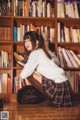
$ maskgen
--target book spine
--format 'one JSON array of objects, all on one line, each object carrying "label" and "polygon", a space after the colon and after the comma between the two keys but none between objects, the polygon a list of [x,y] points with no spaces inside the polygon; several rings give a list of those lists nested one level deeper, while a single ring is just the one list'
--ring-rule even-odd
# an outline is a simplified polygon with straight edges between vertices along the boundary
[{"label": "book spine", "polygon": [[14,41],[17,41],[17,28],[18,27],[14,26]]},{"label": "book spine", "polygon": [[11,80],[11,76],[8,76],[7,81],[7,93],[12,93],[12,85]]}]

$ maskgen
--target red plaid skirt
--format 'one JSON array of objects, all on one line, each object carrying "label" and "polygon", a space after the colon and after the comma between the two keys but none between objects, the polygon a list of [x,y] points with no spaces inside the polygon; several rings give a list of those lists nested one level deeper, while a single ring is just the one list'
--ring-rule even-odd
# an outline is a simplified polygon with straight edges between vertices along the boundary
[{"label": "red plaid skirt", "polygon": [[70,107],[74,106],[73,93],[73,92],[70,82],[68,80],[64,82],[58,83],[56,83],[53,81],[44,77],[43,76],[42,81],[43,88],[46,94],[55,107]]}]

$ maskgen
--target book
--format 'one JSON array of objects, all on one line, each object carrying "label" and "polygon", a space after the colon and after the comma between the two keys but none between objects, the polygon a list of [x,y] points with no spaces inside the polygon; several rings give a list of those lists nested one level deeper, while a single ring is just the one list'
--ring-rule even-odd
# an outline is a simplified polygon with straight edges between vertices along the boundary
[{"label": "book", "polygon": [[2,91],[2,74],[0,74],[0,94]]},{"label": "book", "polygon": [[69,59],[71,62],[73,66],[73,67],[77,67],[78,68],[79,67],[74,58],[70,52],[70,50],[66,50],[67,56],[68,54]]},{"label": "book", "polygon": [[72,68],[73,67],[71,62],[68,57],[65,49],[63,47],[61,50],[63,54],[65,61],[66,59],[67,66]]},{"label": "book", "polygon": [[17,93],[17,92],[20,88],[21,87],[21,83],[20,82],[22,81],[20,81],[18,76],[15,76],[14,79],[14,92]]},{"label": "book", "polygon": [[2,76],[2,93],[7,93],[7,82],[8,74],[7,73],[3,73]]},{"label": "book", "polygon": [[80,61],[80,54],[77,55],[77,56],[79,59]]},{"label": "book", "polygon": [[19,65],[24,66],[25,64],[21,61],[17,61],[17,62]]},{"label": "book", "polygon": [[70,52],[78,65],[80,66],[80,60],[75,53],[71,50],[70,51]]},{"label": "book", "polygon": [[7,80],[7,93],[12,93],[12,85],[11,76],[8,75]]},{"label": "book", "polygon": [[14,26],[14,41],[17,41],[17,26]]},{"label": "book", "polygon": [[21,0],[18,2],[18,10],[19,16],[24,16],[24,2],[25,1]]},{"label": "book", "polygon": [[14,56],[16,61],[19,65],[24,66],[26,62],[26,61],[22,55],[20,55],[16,52],[14,52]]},{"label": "book", "polygon": [[78,7],[77,3],[72,4],[74,5],[74,10],[75,18],[79,18],[79,14]]}]

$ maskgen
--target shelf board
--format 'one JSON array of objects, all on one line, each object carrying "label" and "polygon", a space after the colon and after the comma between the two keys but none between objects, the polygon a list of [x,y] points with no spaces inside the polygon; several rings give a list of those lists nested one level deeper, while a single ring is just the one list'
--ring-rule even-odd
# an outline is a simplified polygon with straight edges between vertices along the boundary
[{"label": "shelf board", "polygon": [[53,17],[33,17],[21,16],[13,16],[13,18],[18,19],[34,19],[41,20],[39,19],[43,20],[41,19],[45,20],[50,19],[48,20],[52,19],[50,20],[56,19]]},{"label": "shelf board", "polygon": [[66,46],[70,47],[68,46],[72,47],[76,46],[74,47],[80,47],[80,41],[79,43],[69,42],[70,43],[66,42],[59,42],[56,44],[62,46]]},{"label": "shelf board", "polygon": [[61,22],[62,23],[66,26],[69,26],[78,27],[79,29],[80,25],[80,18],[57,18],[57,22]]},{"label": "shelf board", "polygon": [[80,67],[78,68],[71,68],[67,67],[69,68],[65,67],[67,68],[63,68],[64,70],[69,71],[80,71]]},{"label": "shelf board", "polygon": [[80,23],[80,18],[57,18],[58,21],[64,21],[75,22],[76,21]]},{"label": "shelf board", "polygon": [[6,19],[4,18],[8,19],[12,18],[12,16],[2,15],[0,15],[0,18],[3,18]]},{"label": "shelf board", "polygon": [[20,44],[18,45],[23,45],[25,43],[22,41],[13,41],[13,44],[17,45]]},{"label": "shelf board", "polygon": [[13,67],[14,70],[20,70],[24,67]]},{"label": "shelf board", "polygon": [[1,40],[0,39],[0,44],[9,44],[7,45],[12,44],[13,41],[11,40],[12,41],[7,40],[9,41]]},{"label": "shelf board", "polygon": [[0,70],[10,70],[12,68],[10,67],[0,67]]}]

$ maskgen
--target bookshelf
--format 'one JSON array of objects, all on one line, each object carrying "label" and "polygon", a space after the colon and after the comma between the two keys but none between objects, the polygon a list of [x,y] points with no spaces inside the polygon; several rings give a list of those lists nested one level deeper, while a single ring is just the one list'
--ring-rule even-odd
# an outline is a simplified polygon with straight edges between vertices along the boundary
[{"label": "bookshelf", "polygon": [[[63,1],[61,2],[57,0],[51,0],[47,1],[47,0],[43,0],[42,3],[37,0],[33,1],[29,0],[11,0],[7,2],[0,2],[0,8],[6,4],[7,6],[7,8],[3,7],[7,10],[0,11],[0,51],[1,51],[6,51],[8,54],[9,64],[7,63],[8,64],[7,67],[1,66],[0,66],[0,75],[4,74],[2,73],[8,74],[9,78],[10,76],[11,84],[11,92],[9,93],[6,92],[6,99],[11,99],[11,95],[13,96],[17,95],[16,94],[14,91],[14,83],[15,85],[14,77],[18,75],[20,72],[22,68],[17,64],[16,63],[14,56],[14,52],[16,51],[21,53],[24,52],[23,42],[22,37],[26,30],[31,30],[36,29],[40,34],[42,30],[42,34],[45,40],[46,47],[49,41],[55,44],[55,50],[57,55],[58,51],[58,46],[63,47],[67,49],[72,49],[70,50],[76,51],[80,54],[80,13],[80,2],[78,1],[74,3],[77,4],[78,4],[78,8],[79,16],[75,17],[69,17],[66,12],[65,16],[61,16],[61,14],[57,12],[59,12],[65,10],[65,4],[69,3],[70,2]],[[64,41],[57,41],[61,39],[61,36],[62,26],[59,31],[58,24],[58,23],[64,27],[69,28],[69,32],[70,30],[70,28],[77,29],[79,29],[79,33],[78,40],[77,42],[73,42],[67,41],[65,43],[65,38]],[[76,74],[80,72],[80,67],[78,68],[72,68],[64,67],[65,71],[74,72],[74,79],[76,79]],[[41,10],[39,9],[41,9],[39,4],[42,4],[43,9]],[[64,5],[64,9],[60,8],[61,7],[60,4]],[[78,92],[78,91],[75,84],[74,85],[76,90],[74,91],[77,92]],[[0,96],[1,94],[4,98],[5,94],[1,92]],[[29,7],[27,7],[25,9],[25,5]],[[36,6],[36,4],[38,6],[38,10]],[[77,86],[80,87],[80,84],[79,82],[79,86]],[[15,97],[14,96],[14,101],[15,101]],[[32,7],[33,5],[33,9],[32,11]],[[0,63],[0,65],[2,65],[2,63]],[[80,88],[79,89],[79,93],[80,92]],[[1,55],[1,52],[0,52],[0,56]],[[70,4],[71,6],[71,1]],[[46,3],[44,2],[46,1]],[[26,11],[27,9],[27,13]],[[46,32],[47,30],[47,34]],[[67,33],[66,31],[65,33]],[[1,60],[1,56],[0,57]],[[49,12],[46,12],[47,11]],[[63,31],[64,33],[64,30]],[[79,79],[80,81],[80,78]]]}]

